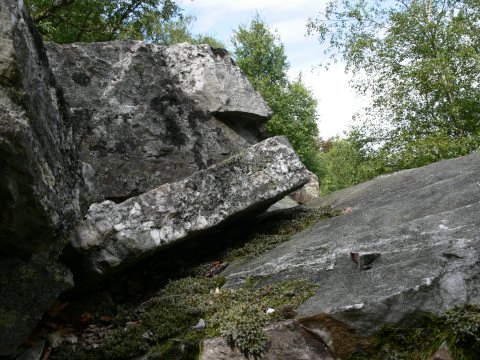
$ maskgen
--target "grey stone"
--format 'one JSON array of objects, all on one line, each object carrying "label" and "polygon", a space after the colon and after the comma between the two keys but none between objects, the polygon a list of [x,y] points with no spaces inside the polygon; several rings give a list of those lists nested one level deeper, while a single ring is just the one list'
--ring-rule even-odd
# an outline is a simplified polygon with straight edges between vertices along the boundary
[{"label": "grey stone", "polygon": [[183,91],[193,98],[198,105],[223,118],[233,116],[250,121],[256,121],[263,122],[271,116],[271,110],[260,95],[256,93],[248,80],[239,67],[235,66],[231,58],[225,50],[212,48],[208,45],[193,45],[186,42],[165,48],[167,63],[173,75],[178,77]]},{"label": "grey stone", "polygon": [[381,254],[378,252],[350,252],[350,256],[353,262],[354,262],[358,265],[358,269],[361,270],[368,270],[372,268],[372,263],[379,258],[380,258]]},{"label": "grey stone", "polygon": [[[319,285],[319,292],[299,307],[298,312],[302,316],[326,313],[368,336],[385,324],[407,324],[420,312],[442,313],[453,306],[465,303],[480,304],[480,223],[480,152],[471,155],[389,175],[337,192],[307,204],[311,207],[330,205],[339,209],[352,208],[345,214],[319,223],[259,257],[244,264],[229,266],[222,275],[226,276],[228,286],[239,286],[247,276],[265,277],[263,283],[289,278],[299,278],[312,281]],[[351,252],[382,253],[369,271],[359,271],[349,257]]]},{"label": "grey stone", "polygon": [[274,137],[257,144],[242,152],[176,183],[165,184],[153,190],[119,204],[108,201],[92,204],[84,221],[78,228],[76,236],[72,243],[74,249],[84,256],[83,262],[89,272],[98,276],[110,273],[117,268],[121,268],[157,251],[167,245],[189,238],[243,216],[251,216],[266,210],[269,206],[288,193],[297,189],[308,181],[308,173],[286,139],[281,137]]},{"label": "grey stone", "polygon": [[0,230],[0,355],[13,355],[51,304],[61,292],[72,286],[72,276],[66,268],[58,264],[57,259],[68,239],[68,234],[75,226],[81,212],[80,190],[83,186],[80,163],[77,156],[72,133],[73,129],[61,90],[57,85],[51,72],[41,38],[20,1],[0,0]]},{"label": "grey stone", "polygon": [[310,180],[305,186],[289,195],[293,200],[300,204],[304,204],[308,202],[318,198],[320,195],[320,187],[319,183],[318,176],[311,172],[310,173]]},{"label": "grey stone", "polygon": [[49,59],[57,80],[61,84],[76,127],[75,136],[81,159],[86,164],[91,195],[99,202],[105,198],[119,202],[153,189],[162,184],[180,180],[258,142],[263,136],[261,123],[269,119],[270,111],[264,101],[230,59],[206,45],[179,44],[164,48],[145,44],[139,41],[116,41],[105,43],[75,44],[63,45],[47,44]]},{"label": "grey stone", "polygon": [[1,0],[0,5],[0,104],[0,209],[0,243],[4,252],[28,258],[31,253],[50,251],[52,247],[63,247],[62,234],[73,227],[80,216],[79,192],[81,179],[80,165],[72,138],[72,125],[67,113],[61,90],[56,84],[50,70],[42,41],[25,9],[17,5],[17,1]]},{"label": "grey stone", "polygon": [[[305,330],[302,324],[292,320],[288,320],[283,322],[271,325],[265,329],[268,339],[268,344],[266,352],[262,355],[261,359],[270,360],[333,360],[334,358],[330,350],[321,337],[311,331]],[[230,347],[222,337],[207,339],[203,342],[203,351],[199,360],[245,360],[246,358],[239,349]]]},{"label": "grey stone", "polygon": [[289,196],[285,197],[274,204],[267,209],[267,212],[271,212],[279,210],[288,209],[290,209],[299,206],[299,204]]}]

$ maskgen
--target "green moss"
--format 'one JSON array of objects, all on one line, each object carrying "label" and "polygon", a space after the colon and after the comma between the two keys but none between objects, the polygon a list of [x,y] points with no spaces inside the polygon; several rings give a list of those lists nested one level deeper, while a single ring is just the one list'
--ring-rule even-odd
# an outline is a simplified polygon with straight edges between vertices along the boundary
[{"label": "green moss", "polygon": [[267,251],[290,239],[291,236],[304,230],[323,220],[339,215],[341,212],[333,209],[329,206],[316,209],[295,208],[288,211],[283,211],[280,213],[283,218],[275,214],[270,215],[271,219],[267,219],[256,228],[254,233],[248,236],[248,240],[240,244],[240,246],[234,246],[227,251],[224,256],[226,261],[245,261],[254,258]]},{"label": "green moss", "polygon": [[473,305],[464,305],[453,309],[440,316],[425,314],[414,324],[406,328],[387,326],[381,329],[375,336],[374,351],[370,353],[354,353],[348,360],[395,360],[399,359],[412,360],[428,360],[443,342],[447,343],[450,352],[454,360],[476,360],[480,351],[480,307]]},{"label": "green moss", "polygon": [[227,343],[238,348],[247,356],[258,357],[266,350],[267,341],[267,337],[262,328],[268,324],[269,319],[263,308],[258,304],[239,303],[232,306],[219,312],[218,315],[220,322],[220,333],[226,339]]},{"label": "green moss", "polygon": [[[100,348],[86,354],[78,354],[73,358],[110,359],[130,358],[148,353],[151,359],[195,359],[200,353],[203,338],[222,335],[231,345],[239,348],[245,355],[256,357],[266,348],[267,339],[262,327],[272,322],[283,319],[282,311],[277,311],[271,315],[266,315],[266,309],[271,307],[279,309],[284,305],[296,306],[314,294],[315,286],[306,282],[297,280],[281,282],[257,289],[252,281],[241,289],[223,289],[215,292],[219,280],[215,278],[190,277],[171,282],[163,289],[143,308],[137,308],[134,312],[141,314],[136,319],[133,313],[124,318],[135,325],[122,326],[111,332]],[[201,318],[207,323],[204,329],[194,328]]]}]

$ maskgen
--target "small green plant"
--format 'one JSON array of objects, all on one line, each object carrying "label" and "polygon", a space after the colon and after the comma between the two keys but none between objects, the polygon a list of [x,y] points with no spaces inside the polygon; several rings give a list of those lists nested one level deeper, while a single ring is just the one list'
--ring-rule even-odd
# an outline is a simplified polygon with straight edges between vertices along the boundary
[{"label": "small green plant", "polygon": [[265,351],[267,343],[267,337],[262,328],[267,325],[269,321],[268,316],[263,308],[259,304],[253,305],[245,303],[240,303],[229,308],[217,315],[221,318],[220,331],[221,334],[231,346],[237,346],[247,357],[251,356],[255,358],[259,356]]}]

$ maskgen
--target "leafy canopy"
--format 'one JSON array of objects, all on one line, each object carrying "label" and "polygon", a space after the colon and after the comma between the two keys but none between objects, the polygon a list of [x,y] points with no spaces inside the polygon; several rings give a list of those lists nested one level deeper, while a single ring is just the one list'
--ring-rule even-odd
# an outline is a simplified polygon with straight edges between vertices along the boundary
[{"label": "leafy canopy", "polygon": [[168,45],[182,42],[199,43],[207,43],[215,47],[224,47],[221,43],[209,36],[203,35],[192,35],[190,28],[195,18],[183,15],[181,10],[173,0],[56,0],[26,0],[26,4],[40,32],[47,41],[52,41],[60,43],[108,41],[119,39],[126,39],[143,40],[160,45]]},{"label": "leafy canopy", "polygon": [[480,22],[480,3],[476,0],[354,0],[330,1],[325,11],[309,21],[308,27],[310,34],[317,34],[320,42],[326,45],[326,52],[334,60],[342,60],[354,75],[353,85],[359,93],[371,96],[372,100],[371,106],[357,116],[353,135],[366,151],[373,153],[382,161],[380,172],[387,172],[424,165],[434,161],[466,154],[478,148],[480,144],[480,33],[477,26]]},{"label": "leafy canopy", "polygon": [[236,63],[243,71],[256,89],[264,98],[273,111],[272,119],[267,123],[267,130],[271,136],[280,135],[286,136],[308,169],[321,177],[323,174],[323,168],[319,158],[318,141],[317,113],[316,111],[317,103],[311,92],[302,82],[300,76],[294,81],[289,81],[287,75],[289,66],[285,52],[284,46],[277,35],[269,30],[267,25],[257,13],[248,26],[240,26],[234,33],[232,41]]},{"label": "leafy canopy", "polygon": [[156,33],[158,24],[179,15],[179,9],[172,0],[72,0],[26,0],[26,4],[39,30],[46,39],[60,43],[82,42],[105,41],[124,38],[147,39]]}]

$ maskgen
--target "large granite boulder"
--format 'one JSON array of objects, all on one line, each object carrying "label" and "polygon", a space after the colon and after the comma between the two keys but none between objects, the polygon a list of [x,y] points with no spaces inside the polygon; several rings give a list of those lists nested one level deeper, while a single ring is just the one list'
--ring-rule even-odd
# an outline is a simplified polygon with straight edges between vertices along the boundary
[{"label": "large granite boulder", "polygon": [[59,45],[51,44],[47,45],[48,54],[55,76],[64,89],[66,99],[76,125],[76,141],[80,151],[80,156],[91,179],[90,185],[98,201],[104,198],[119,202],[153,189],[162,184],[180,180],[259,141],[262,137],[262,128],[260,124],[270,117],[271,112],[266,104],[224,50],[214,49],[207,45],[180,44],[163,48],[137,41],[116,41],[104,43]]},{"label": "large granite boulder", "polygon": [[56,261],[67,240],[67,235],[80,217],[80,199],[81,171],[72,136],[72,126],[60,88],[56,84],[52,75],[41,39],[20,1],[0,0],[0,229],[0,355],[11,354],[25,338],[45,311],[62,291],[72,286],[72,275]]},{"label": "large granite boulder", "polygon": [[[291,240],[255,259],[240,265],[233,265],[226,269],[227,286],[240,285],[248,275],[256,277],[266,283],[286,278],[299,278],[319,284],[318,293],[298,308],[300,316],[311,316],[324,314],[365,336],[371,335],[385,324],[407,324],[421,312],[442,313],[449,308],[466,303],[480,304],[480,164],[480,152],[468,156],[440,162],[421,168],[409,170],[386,176],[344,190],[307,204],[311,207],[330,205],[343,211],[344,215],[321,222],[304,232],[293,236]],[[321,316],[315,326],[323,328]],[[322,331],[327,339],[332,333],[326,330]]]},{"label": "large granite boulder", "polygon": [[305,184],[309,179],[309,174],[286,139],[282,137],[268,139],[253,146],[248,149],[176,183],[169,183],[119,204],[108,201],[92,204],[85,219],[79,227],[72,245],[83,258],[82,262],[88,273],[99,275],[109,274],[114,270],[134,263],[168,245],[189,238],[243,216],[256,214],[265,210],[276,201]]}]

